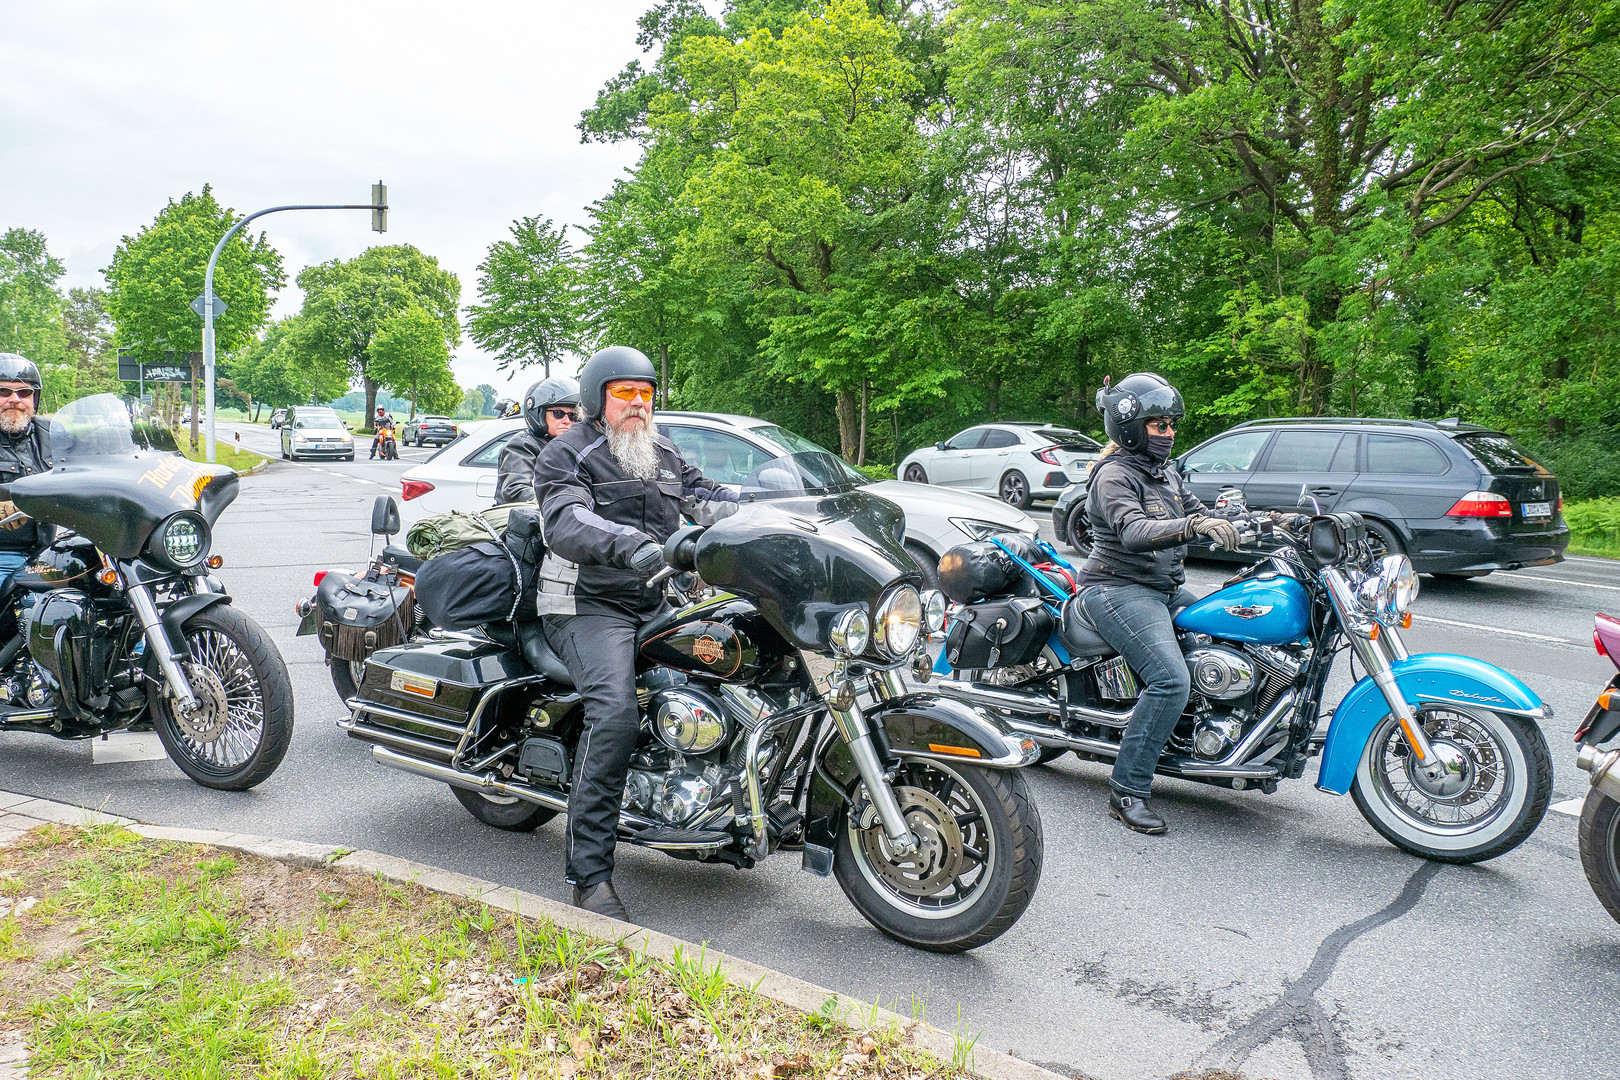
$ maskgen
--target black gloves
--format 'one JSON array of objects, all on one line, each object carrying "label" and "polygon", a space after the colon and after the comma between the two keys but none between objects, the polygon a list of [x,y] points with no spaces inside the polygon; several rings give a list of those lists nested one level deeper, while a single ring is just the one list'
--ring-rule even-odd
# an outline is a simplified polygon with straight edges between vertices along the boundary
[{"label": "black gloves", "polygon": [[1266,515],[1277,529],[1296,537],[1304,536],[1312,519],[1307,515],[1289,511],[1275,511],[1268,511]]},{"label": "black gloves", "polygon": [[1191,540],[1195,536],[1207,537],[1223,550],[1234,551],[1238,548],[1240,540],[1238,532],[1231,522],[1224,518],[1198,514],[1192,514],[1186,520],[1183,532],[1183,539]]},{"label": "black gloves", "polygon": [[645,582],[667,567],[661,545],[649,541],[635,551],[629,561],[629,568]]}]

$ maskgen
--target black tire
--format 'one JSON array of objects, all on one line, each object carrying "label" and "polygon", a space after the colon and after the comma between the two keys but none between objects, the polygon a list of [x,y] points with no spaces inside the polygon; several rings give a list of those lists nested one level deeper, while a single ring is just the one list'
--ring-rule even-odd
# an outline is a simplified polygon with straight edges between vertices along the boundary
[{"label": "black tire", "polygon": [[909,541],[904,544],[905,549],[913,558],[922,572],[924,589],[938,589],[938,560],[928,549],[914,541]]},{"label": "black tire", "polygon": [[512,796],[489,795],[452,786],[451,790],[459,802],[481,823],[504,831],[519,832],[530,832],[554,818],[558,812]]},{"label": "black tire", "polygon": [[1088,505],[1082,501],[1075,504],[1067,513],[1060,538],[1069,547],[1082,556],[1089,556],[1091,545],[1089,518],[1084,512]]},{"label": "black tire", "polygon": [[[1550,750],[1540,727],[1524,717],[1459,706],[1425,706],[1418,716],[1432,743],[1463,751],[1468,783],[1455,798],[1431,798],[1418,786],[1398,723],[1389,715],[1376,726],[1363,751],[1351,790],[1356,806],[1374,829],[1402,850],[1437,862],[1467,864],[1498,857],[1522,843],[1540,823],[1551,800],[1553,779]],[[1505,777],[1497,806],[1481,808],[1477,822],[1448,822],[1423,819],[1425,808],[1442,817],[1441,806],[1472,808],[1489,795],[1497,777]],[[1396,788],[1404,771],[1409,797]],[[1485,792],[1477,794],[1482,779],[1488,781]]]},{"label": "black tire", "polygon": [[420,448],[424,446],[424,441],[420,433],[415,440],[415,447]]},{"label": "black tire", "polygon": [[347,705],[357,695],[360,682],[363,678],[365,661],[354,661],[333,657],[328,657],[333,685],[341,700]]},{"label": "black tire", "polygon": [[1002,501],[1019,510],[1027,509],[1031,502],[1031,497],[1028,482],[1022,473],[1016,470],[1010,470],[1001,477],[998,486],[998,496]]},{"label": "black tire", "polygon": [[347,462],[353,462],[355,459],[355,457],[352,453],[345,456],[344,459]]},{"label": "black tire", "polygon": [[906,466],[904,472],[903,479],[908,482],[923,484],[929,483],[926,472],[920,464],[914,462]]},{"label": "black tire", "polygon": [[[949,904],[930,905],[938,893],[923,895],[923,903],[910,900],[892,885],[882,883],[883,874],[875,868],[868,853],[874,846],[881,854],[884,843],[881,823],[860,831],[847,819],[839,825],[834,856],[834,873],[847,897],[862,915],[884,934],[921,950],[946,953],[964,952],[994,940],[1013,925],[1030,903],[1040,879],[1044,842],[1039,816],[1020,771],[991,770],[971,765],[904,758],[894,783],[903,809],[914,828],[939,818],[915,792],[944,793],[943,802],[935,796],[934,803],[953,817],[959,848],[970,847],[969,840],[985,845],[988,862],[979,861],[950,880],[957,886],[976,867],[974,881]],[[931,860],[930,865],[947,874],[951,869]],[[892,861],[885,863],[893,874],[903,876]],[[959,819],[973,813],[980,815],[964,824]],[[957,805],[967,808],[967,814],[954,814]],[[952,915],[951,907],[967,904]]]},{"label": "black tire", "polygon": [[[163,678],[155,672],[148,698],[153,725],[170,759],[198,785],[221,790],[247,790],[266,780],[278,767],[290,745],[294,723],[293,696],[287,669],[271,638],[256,622],[227,603],[219,603],[191,617],[182,628],[194,659],[186,665],[194,694],[198,689],[198,665],[205,669],[200,677],[213,684],[204,701],[225,701],[227,718],[223,725],[216,720],[218,705],[205,706],[205,717],[184,723],[176,718],[171,700],[162,693]],[[245,720],[257,720],[246,733],[237,725]],[[230,738],[231,734],[247,735],[248,745]]]},{"label": "black tire", "polygon": [[1585,800],[1579,821],[1578,840],[1582,864],[1589,882],[1602,905],[1616,921],[1620,923],[1620,802],[1610,798],[1596,788],[1591,788]]},{"label": "black tire", "polygon": [[1380,557],[1391,554],[1404,554],[1405,547],[1393,527],[1375,519],[1365,518],[1364,522],[1368,538],[1375,556]]}]

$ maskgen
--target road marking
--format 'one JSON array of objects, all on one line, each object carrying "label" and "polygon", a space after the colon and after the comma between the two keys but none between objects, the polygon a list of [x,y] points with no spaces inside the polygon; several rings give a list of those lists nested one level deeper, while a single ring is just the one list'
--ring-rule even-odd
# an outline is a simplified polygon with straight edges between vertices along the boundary
[{"label": "road marking", "polygon": [[1584,803],[1584,799],[1571,799],[1552,804],[1548,807],[1549,811],[1567,815],[1579,817]]},{"label": "road marking", "polygon": [[1531,639],[1579,646],[1584,645],[1584,642],[1533,633],[1440,618],[1434,616],[1413,614],[1414,621],[1431,622],[1450,626]]},{"label": "road marking", "polygon": [[1553,583],[1566,584],[1620,592],[1620,586],[1609,585],[1536,575],[1525,575],[1523,580],[1542,581]]}]

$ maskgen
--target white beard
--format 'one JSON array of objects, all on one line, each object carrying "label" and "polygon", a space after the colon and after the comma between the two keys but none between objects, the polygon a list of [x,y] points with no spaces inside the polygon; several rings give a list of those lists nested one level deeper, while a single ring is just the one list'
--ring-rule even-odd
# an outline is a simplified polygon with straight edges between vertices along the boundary
[{"label": "white beard", "polygon": [[632,429],[617,429],[609,425],[606,434],[610,453],[616,462],[627,475],[643,480],[653,479],[657,475],[658,465],[657,449],[648,422],[644,423]]},{"label": "white beard", "polygon": [[0,431],[13,436],[19,435],[26,431],[33,418],[32,414],[22,410],[14,409],[0,410]]}]

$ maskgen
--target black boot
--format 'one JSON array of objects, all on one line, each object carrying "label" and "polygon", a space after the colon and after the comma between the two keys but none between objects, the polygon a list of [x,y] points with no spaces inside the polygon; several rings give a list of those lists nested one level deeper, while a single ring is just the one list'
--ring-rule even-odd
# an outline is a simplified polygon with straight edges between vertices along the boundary
[{"label": "black boot", "polygon": [[1144,834],[1157,835],[1167,832],[1168,827],[1165,821],[1149,806],[1148,800],[1111,791],[1109,801],[1109,815],[1130,829]]},{"label": "black boot", "polygon": [[587,911],[624,921],[630,921],[626,910],[609,879],[588,887],[575,887],[573,891],[573,905]]}]

